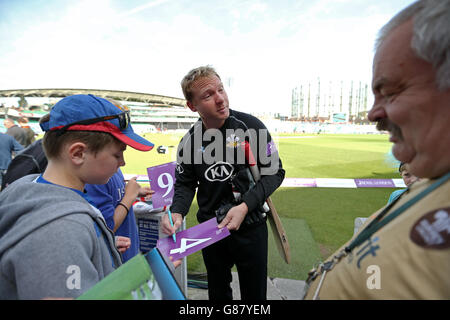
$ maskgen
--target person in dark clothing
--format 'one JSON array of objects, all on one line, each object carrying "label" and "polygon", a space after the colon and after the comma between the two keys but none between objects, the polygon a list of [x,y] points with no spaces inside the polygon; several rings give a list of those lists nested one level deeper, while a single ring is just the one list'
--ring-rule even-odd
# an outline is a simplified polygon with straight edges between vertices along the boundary
[{"label": "person in dark clothing", "polygon": [[12,159],[12,155],[23,149],[23,146],[18,143],[13,137],[4,133],[0,133],[0,186],[2,183],[3,178],[7,171],[9,165]]},{"label": "person in dark clothing", "polygon": [[[208,293],[211,300],[232,300],[231,279],[231,268],[236,265],[239,277],[241,296],[242,300],[265,300],[267,291],[267,229],[266,220],[262,207],[265,201],[282,183],[285,173],[270,134],[263,123],[251,115],[229,109],[228,98],[219,76],[212,67],[207,66],[194,69],[185,76],[181,84],[189,108],[194,112],[199,112],[200,118],[182,139],[178,148],[177,166],[175,174],[176,178],[172,208],[173,228],[166,214],[163,218],[162,227],[164,232],[170,235],[180,226],[184,217],[188,212],[196,191],[199,208],[197,218],[200,223],[212,218],[216,217],[219,223],[219,228],[226,227],[232,232],[230,236],[202,250],[203,257],[208,275]],[[249,182],[250,187],[236,191],[238,177],[245,176],[249,165],[243,146],[246,142],[250,145],[262,175],[258,182]]]},{"label": "person in dark clothing", "polygon": [[47,167],[48,161],[42,146],[42,139],[39,139],[27,147],[18,154],[12,160],[8,165],[6,173],[3,177],[1,184],[2,191],[10,184],[16,180],[26,175],[38,173],[43,173]]},{"label": "person in dark clothing", "polygon": [[11,136],[24,147],[27,145],[28,138],[27,135],[26,131],[15,124],[14,120],[13,120],[9,118],[5,118],[4,121],[4,125],[7,129],[6,133]]},{"label": "person in dark clothing", "polygon": [[29,122],[28,118],[24,117],[22,117],[18,119],[18,122],[21,128],[26,132],[27,138],[26,144],[25,147],[26,147],[32,144],[35,140],[35,133],[31,127],[29,126]]}]

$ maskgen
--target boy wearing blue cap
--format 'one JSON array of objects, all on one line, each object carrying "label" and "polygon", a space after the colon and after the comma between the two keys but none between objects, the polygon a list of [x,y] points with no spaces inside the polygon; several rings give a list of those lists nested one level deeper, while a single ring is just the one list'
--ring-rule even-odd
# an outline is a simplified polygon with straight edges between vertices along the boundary
[{"label": "boy wearing blue cap", "polygon": [[90,95],[75,95],[64,98],[55,105],[49,114],[41,120],[41,128],[46,132],[43,139],[43,145],[48,161],[48,166],[42,175],[28,175],[14,182],[0,194],[0,299],[38,299],[46,297],[77,297],[106,276],[121,264],[120,256],[115,246],[114,235],[107,226],[100,212],[90,204],[84,190],[85,184],[105,184],[124,162],[123,153],[127,145],[142,151],[152,150],[153,144],[134,133],[130,123],[129,111],[116,106],[105,99]]}]

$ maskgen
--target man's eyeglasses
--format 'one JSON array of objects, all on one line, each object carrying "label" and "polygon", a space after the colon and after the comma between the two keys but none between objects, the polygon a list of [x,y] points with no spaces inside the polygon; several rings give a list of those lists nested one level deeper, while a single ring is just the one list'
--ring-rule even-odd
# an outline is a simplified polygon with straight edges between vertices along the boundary
[{"label": "man's eyeglasses", "polygon": [[74,125],[87,125],[96,123],[110,120],[118,118],[119,122],[119,127],[121,131],[126,129],[128,126],[130,122],[130,112],[128,111],[123,111],[125,112],[119,114],[108,116],[94,118],[88,119],[83,120],[72,123],[61,128],[61,132],[65,132],[68,128]]}]

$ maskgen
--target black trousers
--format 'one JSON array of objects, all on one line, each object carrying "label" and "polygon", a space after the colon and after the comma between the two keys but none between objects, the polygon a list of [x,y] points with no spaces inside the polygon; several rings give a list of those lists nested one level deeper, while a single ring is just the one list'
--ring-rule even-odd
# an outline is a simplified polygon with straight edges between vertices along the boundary
[{"label": "black trousers", "polygon": [[264,222],[258,225],[249,227],[242,227],[237,231],[232,231],[230,236],[214,244],[203,249],[202,254],[207,271],[209,300],[232,300],[232,290],[230,285],[232,280],[231,269],[235,264],[238,272],[240,291],[242,300],[266,300],[267,288],[267,269],[268,233],[267,224]]}]

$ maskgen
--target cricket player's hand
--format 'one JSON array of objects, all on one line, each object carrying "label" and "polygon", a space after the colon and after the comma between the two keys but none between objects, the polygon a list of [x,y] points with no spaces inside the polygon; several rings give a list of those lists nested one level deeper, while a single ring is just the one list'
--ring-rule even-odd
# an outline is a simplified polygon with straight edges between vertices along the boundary
[{"label": "cricket player's hand", "polygon": [[183,220],[183,216],[179,213],[171,213],[174,225],[173,228],[169,220],[169,216],[167,212],[162,218],[162,222],[161,226],[163,233],[164,233],[170,236],[171,235],[175,233],[177,229],[181,226]]},{"label": "cricket player's hand", "polygon": [[224,219],[222,221],[218,226],[218,228],[220,228],[227,227],[229,231],[235,230],[239,230],[240,226],[242,223],[245,217],[248,212],[248,208],[246,204],[244,202],[236,206],[232,207],[228,212]]}]

